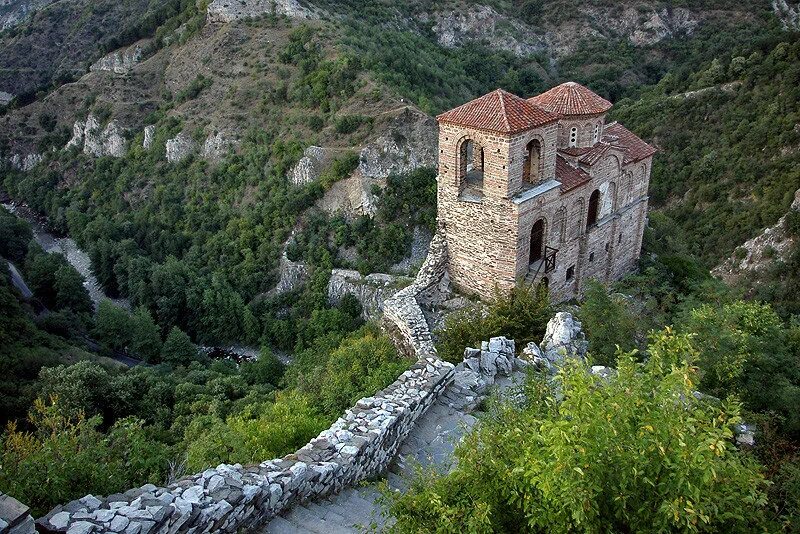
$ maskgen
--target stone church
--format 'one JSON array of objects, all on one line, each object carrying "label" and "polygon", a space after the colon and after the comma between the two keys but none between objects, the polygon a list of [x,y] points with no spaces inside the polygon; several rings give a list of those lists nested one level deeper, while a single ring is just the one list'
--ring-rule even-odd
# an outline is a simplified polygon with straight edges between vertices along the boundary
[{"label": "stone church", "polygon": [[607,282],[617,279],[635,267],[640,251],[648,203],[648,187],[654,149],[617,122],[606,123],[605,117],[613,104],[578,83],[568,82],[527,100],[499,89],[438,116],[439,133],[438,222],[448,244],[450,280],[463,291],[489,298],[495,289],[508,290],[521,280],[531,284],[547,284],[553,301],[563,301],[582,294],[587,278]]}]

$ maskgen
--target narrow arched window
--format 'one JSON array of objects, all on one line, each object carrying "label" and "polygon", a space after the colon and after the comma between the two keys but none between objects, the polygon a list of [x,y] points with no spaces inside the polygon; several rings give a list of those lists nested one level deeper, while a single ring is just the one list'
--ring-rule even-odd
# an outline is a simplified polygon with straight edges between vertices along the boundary
[{"label": "narrow arched window", "polygon": [[538,140],[533,139],[526,145],[523,166],[523,181],[532,184],[537,184],[540,180],[541,156],[541,146]]},{"label": "narrow arched window", "polygon": [[596,190],[590,195],[588,207],[587,221],[586,225],[587,229],[596,224],[598,215],[599,206],[600,194],[599,190]]},{"label": "narrow arched window", "polygon": [[600,127],[599,123],[595,125],[594,130],[593,141],[595,144],[599,142],[600,138]]},{"label": "narrow arched window", "polygon": [[574,147],[578,145],[577,144],[578,128],[574,126],[570,129],[570,134],[569,145],[570,147]]}]

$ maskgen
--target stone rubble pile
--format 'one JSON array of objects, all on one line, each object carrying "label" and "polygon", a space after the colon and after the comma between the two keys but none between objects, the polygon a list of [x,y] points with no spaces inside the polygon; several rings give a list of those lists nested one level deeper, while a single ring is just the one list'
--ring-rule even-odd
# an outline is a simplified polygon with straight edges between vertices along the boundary
[{"label": "stone rubble pile", "polygon": [[109,532],[129,534],[234,532],[261,524],[298,502],[323,497],[384,471],[419,417],[433,404],[452,381],[454,367],[432,355],[422,358],[388,387],[371,397],[361,399],[331,426],[294,454],[250,466],[225,464],[185,478],[167,487],[145,486],[101,499],[90,495],[56,508],[36,522],[41,531],[86,534],[94,532]]},{"label": "stone rubble pile", "polygon": [[546,331],[541,344],[529,343],[523,350],[521,359],[533,365],[537,370],[544,371],[554,374],[561,363],[568,358],[574,358],[585,360],[588,346],[580,323],[569,312],[558,312],[547,324]]},{"label": "stone rubble pile", "polygon": [[34,520],[29,512],[29,508],[10,496],[0,492],[0,534],[32,534],[36,533]]}]

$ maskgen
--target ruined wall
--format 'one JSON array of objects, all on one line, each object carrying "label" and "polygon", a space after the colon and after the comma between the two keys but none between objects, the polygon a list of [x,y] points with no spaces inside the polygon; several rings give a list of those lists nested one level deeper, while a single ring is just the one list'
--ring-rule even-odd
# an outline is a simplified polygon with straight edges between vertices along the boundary
[{"label": "ruined wall", "polygon": [[430,329],[422,309],[421,305],[434,299],[442,286],[447,286],[449,282],[448,269],[448,253],[447,242],[443,234],[437,233],[431,241],[428,254],[413,283],[392,296],[384,305],[384,315],[382,325],[402,353],[419,358],[427,354],[436,354]]},{"label": "ruined wall", "polygon": [[423,357],[389,386],[371,397],[361,399],[331,426],[294,454],[250,466],[223,464],[183,479],[167,487],[148,485],[103,498],[88,496],[56,508],[36,522],[41,529],[59,532],[106,532],[171,533],[232,532],[257,526],[298,502],[325,496],[384,471],[417,420],[438,397],[453,379],[453,366],[431,354]]}]

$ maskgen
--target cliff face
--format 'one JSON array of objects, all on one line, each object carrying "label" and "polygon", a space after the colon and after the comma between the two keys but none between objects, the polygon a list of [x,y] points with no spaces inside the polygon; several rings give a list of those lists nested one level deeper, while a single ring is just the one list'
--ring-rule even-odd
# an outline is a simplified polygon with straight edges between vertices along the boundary
[{"label": "cliff face", "polygon": [[56,0],[0,0],[0,31],[4,31],[19,25],[29,18],[34,12],[54,2]]},{"label": "cliff face", "polygon": [[[786,226],[787,213],[774,226],[765,229],[758,235],[744,243],[733,256],[713,269],[711,273],[730,283],[736,282],[743,277],[757,273],[765,269],[774,262],[786,260],[797,238],[787,233]],[[790,210],[797,212],[800,211],[800,188],[795,194]]]}]

